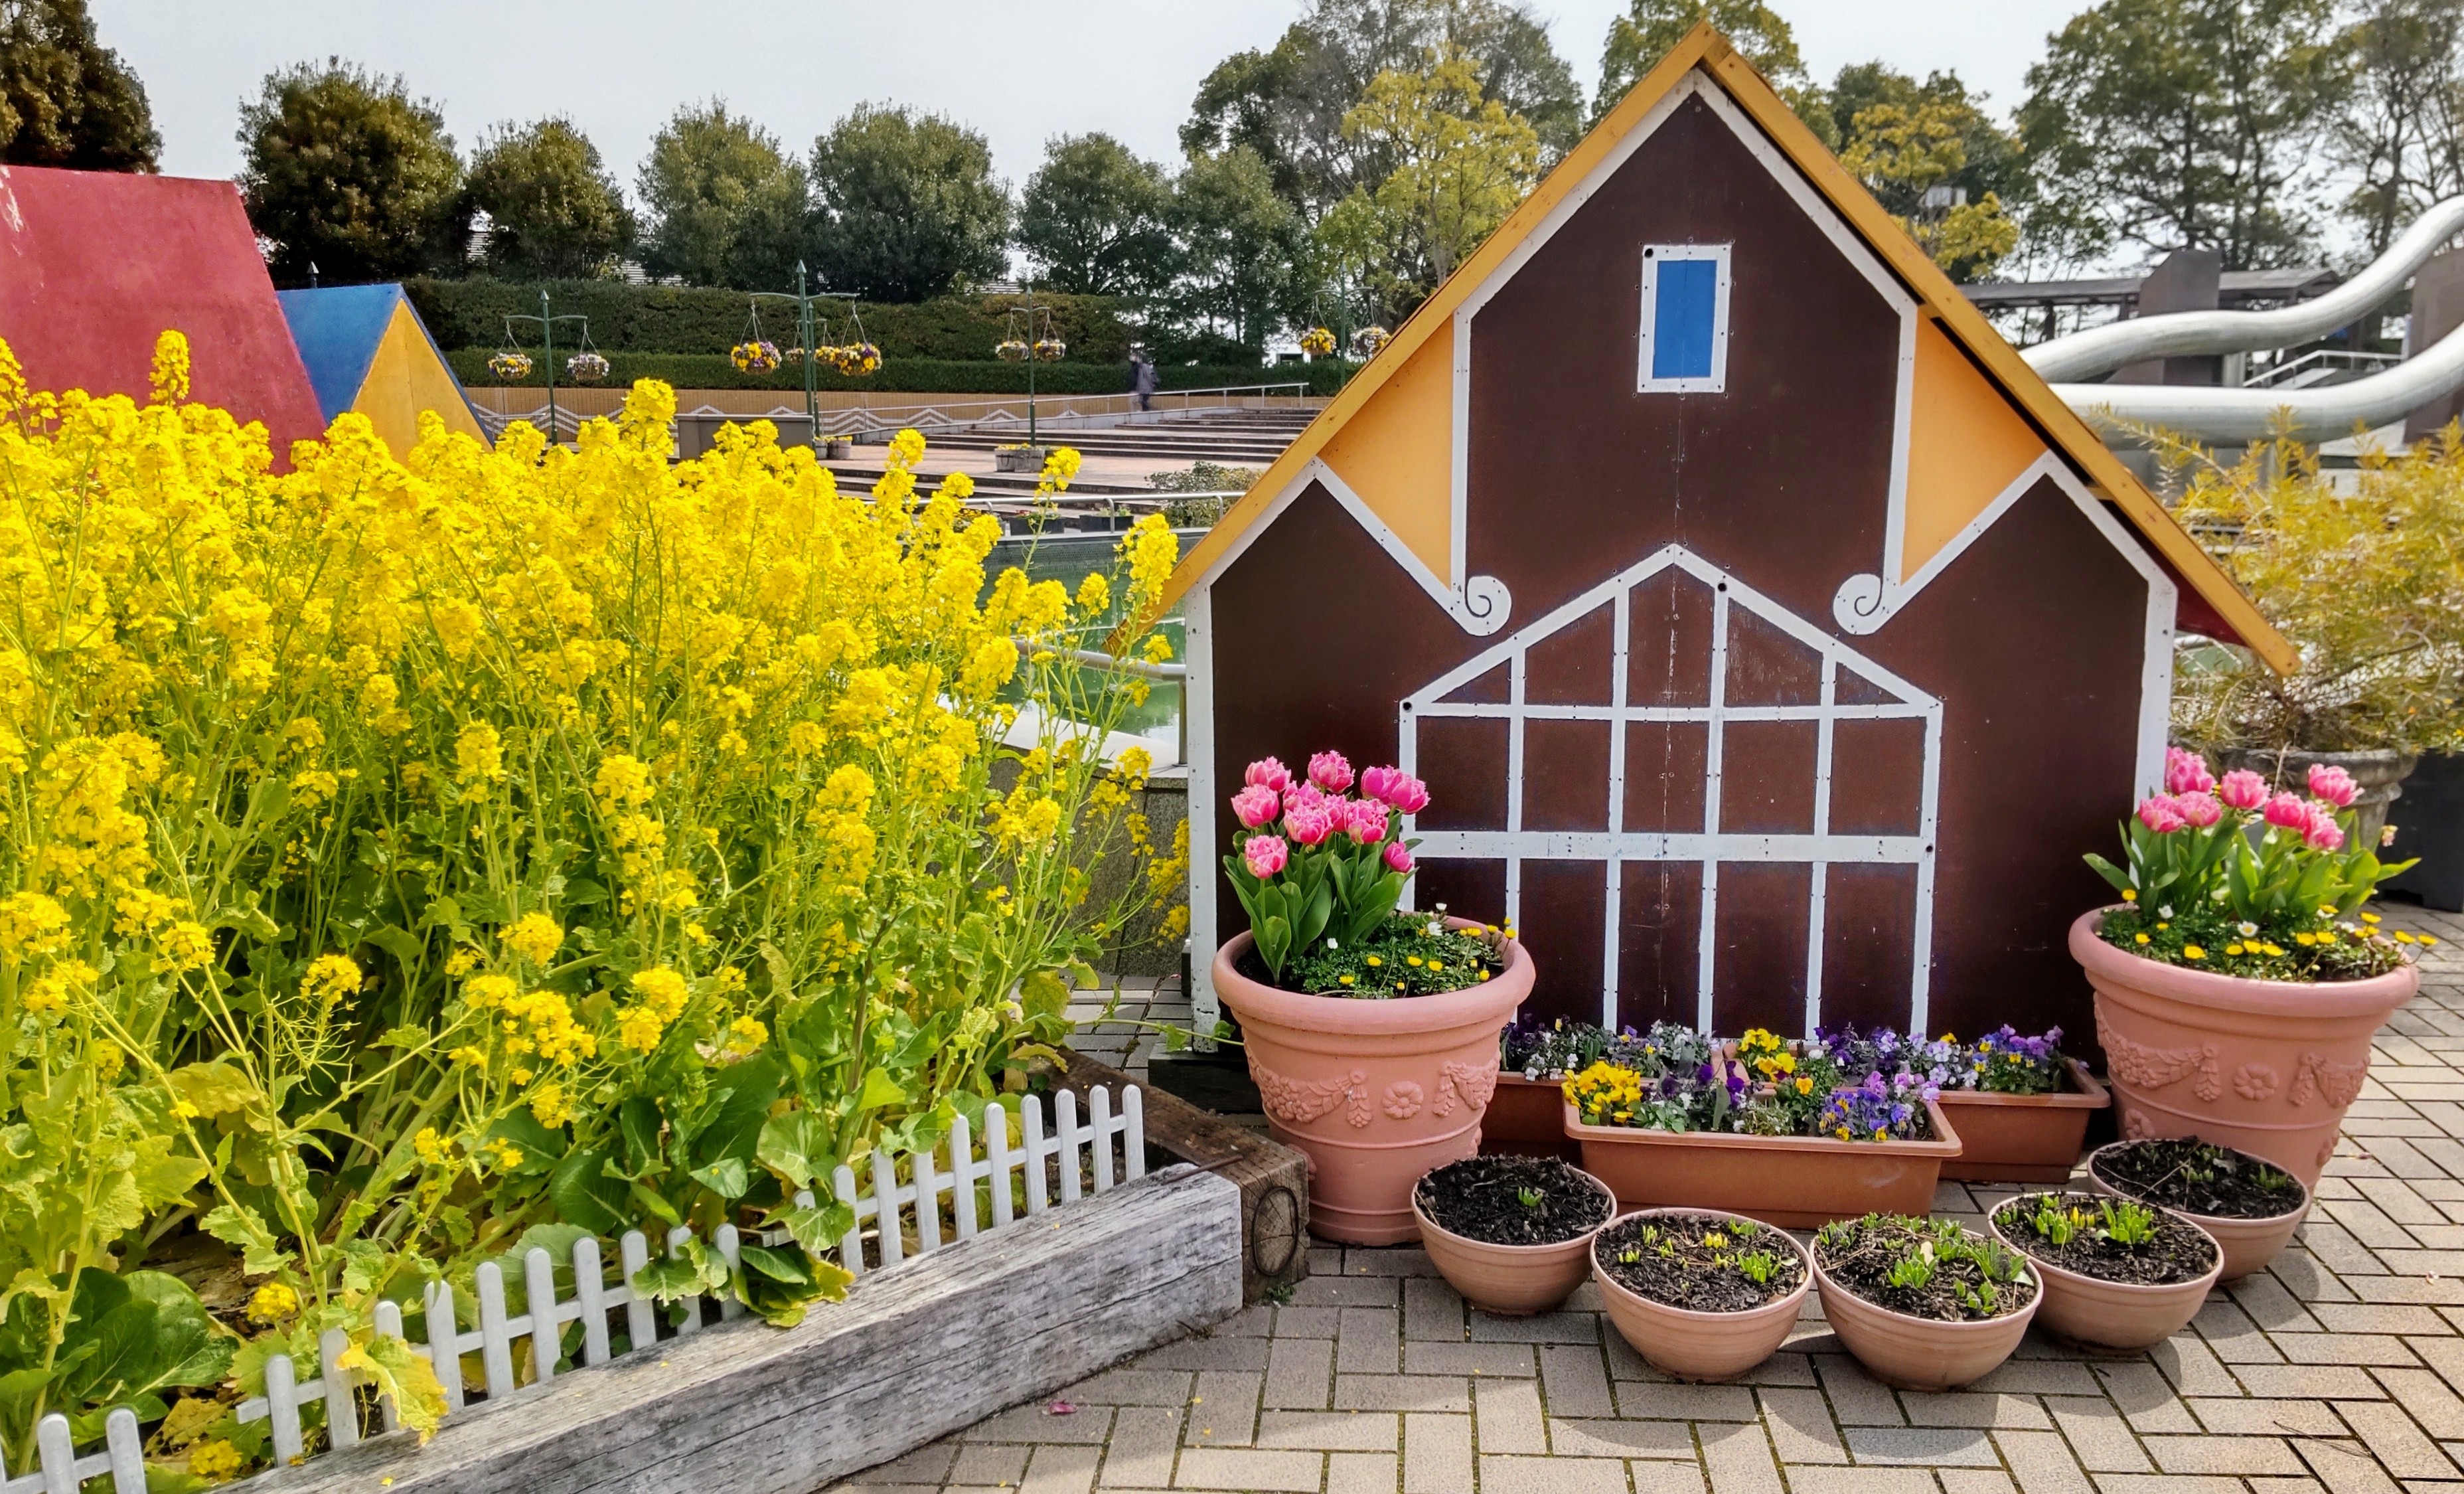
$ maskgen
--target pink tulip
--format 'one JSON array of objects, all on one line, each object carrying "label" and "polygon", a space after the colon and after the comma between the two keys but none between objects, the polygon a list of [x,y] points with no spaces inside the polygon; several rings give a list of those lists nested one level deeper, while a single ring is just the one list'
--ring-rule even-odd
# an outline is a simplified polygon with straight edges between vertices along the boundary
[{"label": "pink tulip", "polygon": [[2168,747],[2167,756],[2166,788],[2175,795],[2209,793],[2215,786],[2215,782],[2202,755]]},{"label": "pink tulip", "polygon": [[1362,779],[1364,792],[1406,814],[1416,814],[1429,802],[1429,792],[1425,783],[1401,769],[1389,767],[1368,769]]},{"label": "pink tulip", "polygon": [[1348,801],[1348,814],[1344,828],[1357,843],[1363,846],[1373,845],[1385,838],[1388,828],[1388,809],[1382,804],[1369,800]]},{"label": "pink tulip", "polygon": [[1384,863],[1392,871],[1408,875],[1414,870],[1415,861],[1411,850],[1400,841],[1388,843],[1383,853]]},{"label": "pink tulip", "polygon": [[1330,750],[1313,755],[1309,762],[1308,775],[1310,782],[1330,793],[1339,793],[1349,789],[1353,781],[1353,771],[1347,759],[1338,752]]},{"label": "pink tulip", "polygon": [[2299,832],[2307,830],[2310,822],[2310,807],[2299,796],[2290,792],[2279,792],[2268,801],[2264,810],[2264,819],[2269,825]]},{"label": "pink tulip", "polygon": [[2223,815],[2223,807],[2210,792],[2201,791],[2181,792],[2174,795],[2171,801],[2175,810],[2191,827],[2203,829],[2215,825]]},{"label": "pink tulip", "polygon": [[1245,770],[1244,779],[1247,786],[1266,788],[1280,794],[1291,787],[1291,775],[1279,759],[1271,757],[1250,763]]},{"label": "pink tulip", "polygon": [[2345,836],[2333,813],[2326,805],[2312,805],[2311,819],[2304,829],[2304,840],[2314,849],[2324,852],[2341,851],[2345,841]]},{"label": "pink tulip", "polygon": [[1333,817],[1320,804],[1297,803],[1287,808],[1283,826],[1290,838],[1305,847],[1313,847],[1325,841],[1333,831]]},{"label": "pink tulip", "polygon": [[2238,811],[2248,811],[2259,808],[2266,800],[2268,792],[2266,780],[2258,773],[2246,769],[2235,769],[2224,775],[2217,792],[2225,804]]},{"label": "pink tulip", "polygon": [[2309,792],[2338,809],[2350,808],[2360,792],[2357,783],[2346,769],[2338,766],[2313,765],[2307,771]]},{"label": "pink tulip", "polygon": [[1262,880],[1272,877],[1282,871],[1287,863],[1288,854],[1285,841],[1273,836],[1257,836],[1248,839],[1243,846],[1243,852],[1248,870]]},{"label": "pink tulip", "polygon": [[1253,785],[1239,792],[1232,797],[1231,806],[1243,828],[1257,829],[1271,823],[1282,812],[1279,796],[1275,790],[1260,785]]},{"label": "pink tulip", "polygon": [[2163,795],[2154,795],[2144,801],[2137,810],[2137,815],[2146,828],[2159,834],[2172,834],[2187,828],[2188,822],[2176,808],[2172,800]]}]

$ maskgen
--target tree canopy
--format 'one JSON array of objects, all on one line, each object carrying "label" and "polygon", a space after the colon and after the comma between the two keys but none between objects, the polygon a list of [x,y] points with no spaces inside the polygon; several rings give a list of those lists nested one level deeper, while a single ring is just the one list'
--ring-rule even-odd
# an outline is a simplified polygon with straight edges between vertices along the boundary
[{"label": "tree canopy", "polygon": [[504,123],[482,141],[472,161],[468,186],[472,204],[490,218],[485,262],[499,276],[532,279],[589,279],[609,273],[634,235],[633,218],[615,181],[603,168],[600,152],[570,120],[557,117],[520,127]]},{"label": "tree canopy", "polygon": [[1045,162],[1030,178],[1020,199],[1017,239],[1044,279],[1056,290],[1089,294],[1137,296],[1161,288],[1170,278],[1175,251],[1167,220],[1173,192],[1162,167],[1139,159],[1118,141],[1101,133],[1056,138],[1048,144]]},{"label": "tree canopy", "polygon": [[143,84],[114,52],[101,46],[84,0],[0,0],[0,164],[120,171],[156,171],[161,145]]},{"label": "tree canopy", "polygon": [[649,220],[644,261],[651,275],[677,278],[691,284],[769,289],[784,287],[793,278],[808,204],[805,173],[768,131],[715,101],[680,108],[656,136],[637,176],[637,189]]},{"label": "tree canopy", "polygon": [[334,57],[323,64],[302,63],[268,76],[257,98],[241,105],[238,135],[245,160],[240,181],[251,223],[271,247],[269,266],[279,283],[306,283],[313,264],[323,279],[341,281],[394,279],[458,262],[468,229],[461,165],[437,105],[412,97],[401,78],[379,78]]},{"label": "tree canopy", "polygon": [[1004,187],[994,177],[989,145],[982,134],[937,115],[918,115],[901,107],[863,104],[815,142],[809,163],[815,202],[810,236],[812,261],[830,287],[878,301],[910,301],[943,294],[962,283],[995,278],[1005,268],[1010,207]]}]

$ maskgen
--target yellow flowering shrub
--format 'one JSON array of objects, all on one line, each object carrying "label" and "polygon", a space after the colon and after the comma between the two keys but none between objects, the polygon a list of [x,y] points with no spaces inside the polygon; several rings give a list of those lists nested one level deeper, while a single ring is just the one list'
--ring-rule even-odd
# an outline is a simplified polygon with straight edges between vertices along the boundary
[{"label": "yellow flowering shrub", "polygon": [[[0,1315],[31,1304],[58,1345],[81,1272],[133,1270],[190,1215],[259,1281],[267,1339],[308,1350],[330,1326],[358,1334],[357,1368],[422,1422],[438,1402],[426,1370],[366,1340],[366,1308],[380,1294],[417,1304],[421,1280],[459,1280],[544,1227],[708,1229],[753,1210],[814,1250],[770,1253],[752,1276],[698,1250],[652,1269],[661,1291],[728,1290],[782,1322],[839,1282],[819,1254],[847,1224],[836,1203],[799,1209],[795,1193],[877,1145],[928,1145],[1047,1055],[1105,938],[1170,885],[1124,791],[1146,768],[1101,758],[1130,693],[1083,678],[1076,650],[1142,653],[1177,547],[1158,518],[1125,535],[1113,572],[1070,587],[986,568],[1001,524],[969,506],[964,477],[919,488],[920,435],[901,432],[871,492],[856,494],[764,426],[728,430],[702,458],[670,462],[672,390],[649,381],[566,449],[517,422],[490,450],[429,420],[401,459],[354,413],[277,465],[261,428],[186,401],[187,346],[166,333],[154,401],[31,392],[0,344]],[[1109,855],[1133,863],[1120,901],[1096,906],[1087,869]],[[16,1465],[40,1393],[15,1395],[0,1446]]]}]

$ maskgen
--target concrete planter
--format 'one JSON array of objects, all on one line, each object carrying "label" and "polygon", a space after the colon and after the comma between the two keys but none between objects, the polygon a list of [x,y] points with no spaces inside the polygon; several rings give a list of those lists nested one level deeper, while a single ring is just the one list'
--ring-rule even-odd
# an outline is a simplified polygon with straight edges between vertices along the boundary
[{"label": "concrete planter", "polygon": [[2062,1089],[2044,1095],[2016,1095],[1944,1089],[1938,1103],[1959,1136],[1962,1148],[1958,1157],[1943,1165],[1941,1176],[1953,1180],[2059,1183],[2068,1179],[2080,1155],[2091,1116],[2111,1104],[2110,1093],[2078,1059],[2071,1059]]},{"label": "concrete planter", "polygon": [[1677,1132],[1586,1125],[1569,1102],[1561,1109],[1565,1133],[1581,1146],[1583,1168],[1614,1188],[1620,1204],[1635,1207],[1674,1207],[1735,1214],[1789,1228],[1809,1228],[1871,1213],[1927,1215],[1944,1164],[1960,1155],[1961,1141],[1938,1104],[1927,1106],[1935,1139],[1927,1141],[1843,1141],[1828,1137],[1773,1137],[1710,1132]]},{"label": "concrete planter", "polygon": [[2355,844],[2377,848],[2392,802],[2403,795],[2403,780],[2413,770],[2416,754],[2385,748],[2340,752],[2277,751],[2261,749],[2231,749],[2217,752],[2218,772],[2246,769],[2269,779],[2272,787],[2307,795],[2307,772],[2312,766],[2343,767],[2356,781],[2362,792],[2352,807],[2355,817]]},{"label": "concrete planter", "polygon": [[2336,1144],[2342,1118],[2361,1090],[2375,1032],[2418,988],[2418,970],[2412,964],[2366,980],[2306,984],[2248,979],[2175,967],[2127,953],[2098,937],[2101,908],[2082,915],[2069,929],[2069,948],[2094,987],[2099,1043],[2104,1048],[2123,1138],[2195,1137],[2260,1156],[2314,1188]]},{"label": "concrete planter", "polygon": [[408,1432],[387,1434],[249,1481],[249,1491],[414,1494],[564,1494],[726,1489],[733,1494],[804,1494],[968,1426],[1005,1407],[1040,1398],[1125,1358],[1229,1315],[1241,1305],[1240,1191],[1231,1181],[1180,1166],[1049,1214],[1049,1226],[992,1231],[862,1280],[843,1305],[822,1307],[792,1330],[741,1319],[518,1391],[450,1416],[424,1449]]},{"label": "concrete planter", "polygon": [[996,449],[994,455],[996,471],[1009,473],[1041,473],[1045,459],[1047,449],[1038,446],[1002,450]]}]

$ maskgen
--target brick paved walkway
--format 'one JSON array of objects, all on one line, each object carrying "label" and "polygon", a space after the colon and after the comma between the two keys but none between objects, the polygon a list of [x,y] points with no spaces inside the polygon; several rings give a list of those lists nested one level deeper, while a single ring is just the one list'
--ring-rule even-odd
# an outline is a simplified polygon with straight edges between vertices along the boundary
[{"label": "brick paved walkway", "polygon": [[[2033,1333],[2011,1363],[1968,1391],[1945,1394],[1895,1394],[1865,1375],[1828,1331],[1813,1295],[1791,1343],[1744,1385],[1675,1385],[1648,1369],[1603,1321],[1589,1283],[1557,1314],[1517,1321],[1470,1314],[1416,1248],[1313,1251],[1312,1272],[1287,1305],[1253,1307],[1204,1335],[1158,1349],[1067,1392],[1074,1416],[1024,1406],[841,1486],[842,1490],[1007,1489],[1070,1494],[1101,1489],[1290,1490],[1319,1494],[2464,1494],[2464,922],[2393,905],[2388,919],[2452,940],[2431,955],[2425,992],[2380,1035],[2377,1059],[2308,1224],[2271,1272],[2215,1293],[2192,1328],[2143,1357],[2089,1359]],[[1978,1225],[1996,1193],[1945,1184],[1936,1210]]]}]

